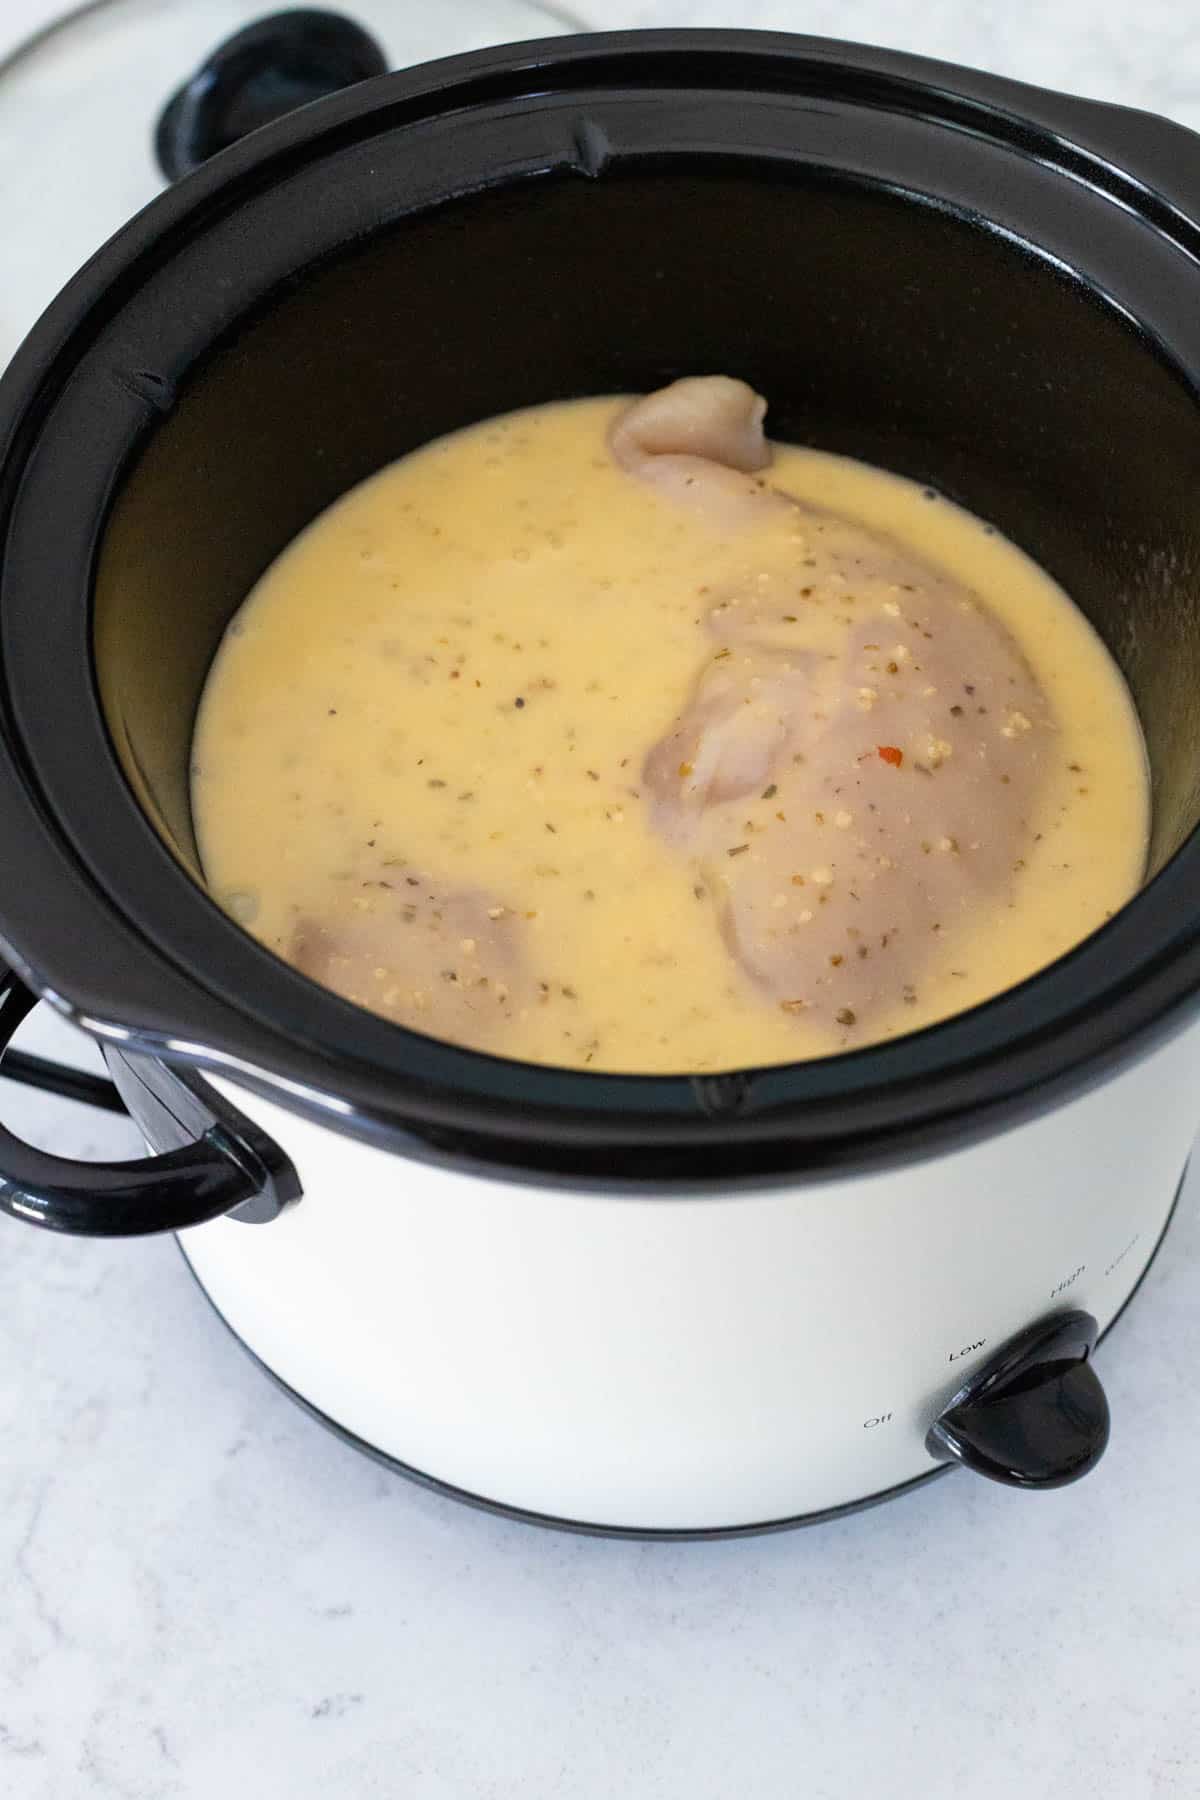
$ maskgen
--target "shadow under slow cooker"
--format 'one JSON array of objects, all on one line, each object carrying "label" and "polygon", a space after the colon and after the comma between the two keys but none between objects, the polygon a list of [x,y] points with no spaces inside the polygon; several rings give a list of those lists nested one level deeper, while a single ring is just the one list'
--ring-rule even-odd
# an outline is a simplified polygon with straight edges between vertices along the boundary
[{"label": "shadow under slow cooker", "polygon": [[199,879],[188,797],[189,746],[201,689],[225,625],[263,569],[319,511],[378,467],[436,436],[494,413],[558,398],[651,388],[684,373],[730,372],[769,395],[774,436],[855,456],[933,485],[1001,529],[1054,575],[1094,622],[1129,681],[1147,737],[1153,780],[1152,872],[1171,856],[1200,817],[1197,699],[1200,688],[1200,416],[1185,381],[1113,304],[1013,237],[950,210],[828,171],[678,162],[582,181],[559,173],[442,203],[312,266],[256,304],[197,365],[127,471],[104,534],[95,587],[95,656],[104,711],[127,776],[158,829]]}]

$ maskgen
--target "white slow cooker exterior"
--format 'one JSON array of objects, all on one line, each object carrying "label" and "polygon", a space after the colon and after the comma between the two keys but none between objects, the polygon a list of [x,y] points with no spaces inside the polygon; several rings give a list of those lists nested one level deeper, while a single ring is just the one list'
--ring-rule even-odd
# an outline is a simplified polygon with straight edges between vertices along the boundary
[{"label": "white slow cooker exterior", "polygon": [[970,1147],[882,1173],[701,1197],[647,1198],[529,1184],[408,1160],[314,1124],[223,1079],[214,1084],[282,1144],[302,1177],[304,1198],[267,1226],[220,1219],[181,1236],[191,1267],[228,1324],[273,1373],[320,1413],[387,1456],[478,1497],[565,1521],[649,1530],[727,1528],[792,1518],[864,1500],[930,1470],[925,1433],[957,1388],[1015,1332],[1052,1312],[1082,1307],[1107,1327],[1138,1282],[1165,1226],[1194,1138],[1198,1025],[1075,1100]]}]

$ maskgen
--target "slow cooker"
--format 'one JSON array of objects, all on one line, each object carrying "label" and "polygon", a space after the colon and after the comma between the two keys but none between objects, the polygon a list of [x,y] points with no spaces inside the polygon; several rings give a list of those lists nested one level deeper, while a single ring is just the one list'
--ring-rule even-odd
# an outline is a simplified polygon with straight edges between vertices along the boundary
[{"label": "slow cooker", "polygon": [[[1136,1288],[1166,1227],[1197,1126],[1200,836],[1200,145],[1169,122],[882,50],[780,35],[663,30],[532,42],[364,81],[279,119],[205,161],[124,228],[51,305],[0,384],[0,927],[8,961],[0,1017],[5,1042],[39,996],[93,1035],[153,1154],[128,1165],[71,1164],[0,1133],[0,1205],[43,1228],[104,1235],[174,1230],[202,1289],[263,1368],[338,1432],[419,1479],[529,1518],[615,1532],[701,1534],[795,1523],[892,1494],[956,1464],[1030,1490],[1062,1484],[1095,1465],[1109,1431],[1093,1350]],[[1018,989],[925,1032],[817,1062],[696,1077],[621,1077],[521,1065],[416,1036],[319,989],[243,933],[206,895],[188,811],[189,746],[200,688],[226,621],[265,566],[318,511],[380,465],[466,422],[545,399],[639,389],[712,368],[739,374],[771,396],[775,434],[876,462],[935,487],[991,521],[1040,561],[1091,616],[1130,681],[1153,766],[1154,829],[1147,885],[1105,928]]]}]

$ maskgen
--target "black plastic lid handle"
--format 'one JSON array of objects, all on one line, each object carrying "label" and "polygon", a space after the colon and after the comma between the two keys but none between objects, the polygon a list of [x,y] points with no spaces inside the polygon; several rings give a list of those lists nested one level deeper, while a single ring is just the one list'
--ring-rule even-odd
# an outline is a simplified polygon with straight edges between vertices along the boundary
[{"label": "black plastic lid handle", "polygon": [[[83,1236],[120,1237],[175,1231],[200,1224],[261,1199],[273,1179],[250,1150],[217,1127],[185,1147],[142,1160],[120,1163],[75,1161],[34,1148],[0,1125],[0,1210],[46,1229]],[[0,964],[0,1058],[20,1024],[39,1001],[4,964]]]},{"label": "black plastic lid handle", "polygon": [[252,131],[304,105],[388,71],[388,58],[372,36],[349,18],[331,11],[303,8],[280,12],[255,22],[223,42],[167,103],[156,128],[155,153],[160,169],[169,181],[176,181]]}]

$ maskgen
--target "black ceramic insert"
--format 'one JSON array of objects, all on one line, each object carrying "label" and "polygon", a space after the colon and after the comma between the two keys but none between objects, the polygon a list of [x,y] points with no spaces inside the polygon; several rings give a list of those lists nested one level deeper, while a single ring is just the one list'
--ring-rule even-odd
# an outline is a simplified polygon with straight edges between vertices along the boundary
[{"label": "black ceramic insert", "polygon": [[[970,1138],[1064,1096],[1182,1022],[1200,985],[1199,847],[1190,839],[1200,813],[1200,511],[1200,304],[1200,162],[1189,134],[1160,121],[881,51],[767,34],[667,32],[565,40],[475,55],[339,93],[223,152],[145,212],[74,281],[0,385],[0,650],[0,844],[24,875],[0,891],[0,930],[29,978],[165,1056],[228,1067],[300,1111],[414,1154],[477,1162],[526,1177],[654,1191],[878,1166]],[[647,388],[686,372],[742,374],[770,397],[775,433],[880,463],[940,488],[1013,536],[1083,603],[1127,673],[1146,728],[1156,800],[1152,884],[1096,938],[1015,992],[927,1032],[845,1057],[711,1082],[538,1070],[438,1044],[359,1011],[285,967],[222,915],[200,888],[187,797],[189,743],[200,688],[225,623],[266,564],[315,513],[375,468],[433,436],[503,409],[569,395]]]}]

